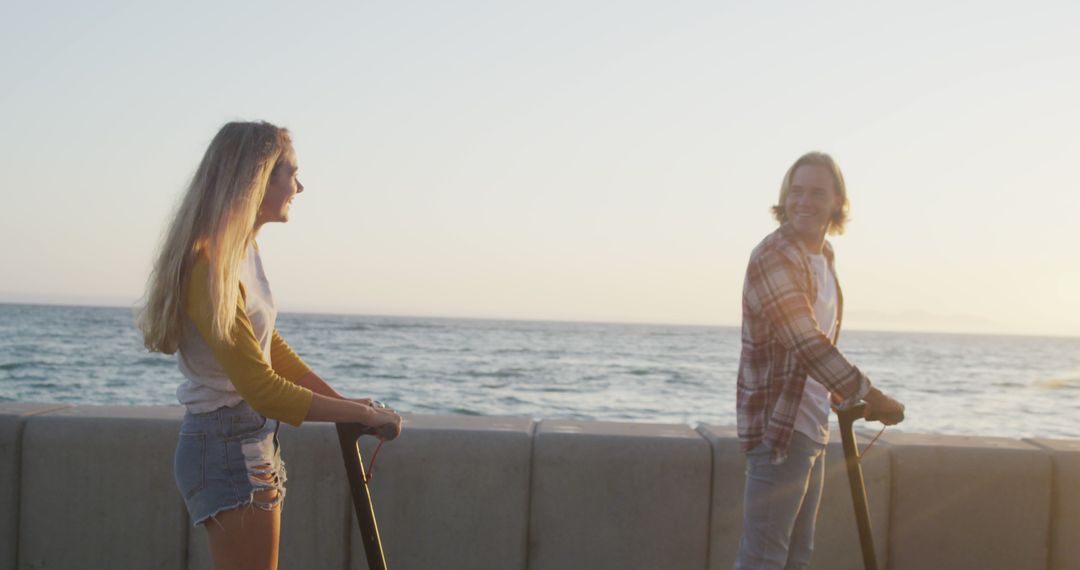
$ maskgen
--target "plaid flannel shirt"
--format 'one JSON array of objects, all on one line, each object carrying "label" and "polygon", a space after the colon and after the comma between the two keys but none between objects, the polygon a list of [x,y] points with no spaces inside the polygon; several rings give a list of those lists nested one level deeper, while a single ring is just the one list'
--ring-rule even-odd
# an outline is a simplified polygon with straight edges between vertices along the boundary
[{"label": "plaid flannel shirt", "polygon": [[[741,449],[745,452],[764,442],[773,450],[773,461],[779,463],[786,459],[797,413],[807,377],[811,376],[843,400],[839,407],[844,408],[858,402],[871,389],[870,381],[860,370],[850,363],[821,329],[815,317],[813,304],[817,296],[817,285],[810,266],[807,252],[787,227],[783,226],[763,240],[752,252],[745,277],[743,296],[742,346],[737,383],[737,423]],[[838,301],[836,331],[838,339],[844,302],[837,279]],[[822,249],[834,278],[833,250],[827,241]]]}]

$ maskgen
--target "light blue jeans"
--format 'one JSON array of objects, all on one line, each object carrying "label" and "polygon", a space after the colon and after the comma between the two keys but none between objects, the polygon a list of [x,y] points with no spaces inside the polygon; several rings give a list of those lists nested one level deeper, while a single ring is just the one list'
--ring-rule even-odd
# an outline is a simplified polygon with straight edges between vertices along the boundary
[{"label": "light blue jeans", "polygon": [[798,570],[807,567],[811,558],[815,528],[824,480],[825,446],[798,432],[793,432],[787,460],[777,466],[772,463],[772,449],[761,443],[747,454],[746,482],[744,504],[744,529],[734,570]]}]

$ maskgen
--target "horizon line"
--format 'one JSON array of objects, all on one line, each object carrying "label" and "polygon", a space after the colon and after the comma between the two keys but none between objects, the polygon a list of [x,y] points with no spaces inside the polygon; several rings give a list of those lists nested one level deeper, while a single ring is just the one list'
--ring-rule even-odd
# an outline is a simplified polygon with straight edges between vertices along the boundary
[{"label": "horizon line", "polygon": [[[520,317],[503,317],[376,313],[347,311],[309,310],[280,310],[279,314],[370,317],[383,318],[455,320],[497,322],[501,321],[595,325],[652,326],[663,326],[705,328],[741,328],[741,323],[725,324],[718,324],[642,321],[625,321]],[[984,336],[1071,339],[1080,339],[1080,333],[991,332],[964,330],[931,330],[866,328],[854,326],[843,329],[848,332],[969,336]],[[135,309],[135,305],[104,302],[100,304],[90,304],[82,302],[37,302],[0,300],[0,305],[12,305],[54,307],[122,309]]]}]

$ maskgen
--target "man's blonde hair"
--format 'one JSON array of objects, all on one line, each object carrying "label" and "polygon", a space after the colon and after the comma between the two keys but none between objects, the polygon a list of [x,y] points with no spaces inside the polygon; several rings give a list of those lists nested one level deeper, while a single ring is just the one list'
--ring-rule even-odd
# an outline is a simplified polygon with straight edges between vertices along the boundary
[{"label": "man's blonde hair", "polygon": [[834,159],[828,154],[816,151],[811,151],[798,158],[785,174],[781,185],[778,203],[772,207],[773,214],[777,221],[782,225],[788,221],[784,205],[790,191],[792,178],[796,170],[801,166],[809,164],[824,166],[829,170],[833,177],[836,191],[841,201],[841,206],[831,217],[827,233],[831,235],[838,235],[843,234],[848,218],[850,205],[842,172]]},{"label": "man's blonde hair", "polygon": [[194,175],[166,233],[147,285],[147,290],[138,315],[138,322],[147,350],[171,354],[177,351],[182,333],[186,294],[192,267],[197,256],[205,255],[209,263],[209,283],[196,285],[208,287],[213,310],[212,329],[213,337],[230,342],[239,298],[239,266],[248,247],[254,240],[256,218],[274,168],[292,148],[288,130],[264,122],[230,122],[222,127],[211,142]]}]

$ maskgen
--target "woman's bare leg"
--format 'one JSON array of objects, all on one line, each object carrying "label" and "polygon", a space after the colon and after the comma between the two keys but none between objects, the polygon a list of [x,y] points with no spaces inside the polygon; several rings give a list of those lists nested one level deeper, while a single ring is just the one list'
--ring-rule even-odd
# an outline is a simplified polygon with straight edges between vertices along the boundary
[{"label": "woman's bare leg", "polygon": [[[276,570],[278,562],[281,506],[280,502],[273,508],[268,510],[251,504],[222,512],[204,523],[207,533],[215,570]],[[270,503],[276,500],[279,490],[267,490],[254,493],[255,503]]]}]

